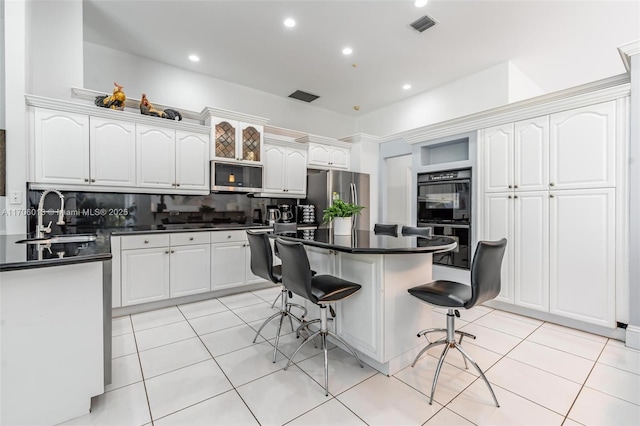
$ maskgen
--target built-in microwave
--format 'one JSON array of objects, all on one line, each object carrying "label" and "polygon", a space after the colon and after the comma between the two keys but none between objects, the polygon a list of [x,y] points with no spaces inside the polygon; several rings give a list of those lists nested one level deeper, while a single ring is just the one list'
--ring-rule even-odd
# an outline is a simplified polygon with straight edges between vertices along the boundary
[{"label": "built-in microwave", "polygon": [[262,166],[219,162],[211,162],[211,191],[218,191],[245,192],[262,192],[262,175],[263,173]]}]

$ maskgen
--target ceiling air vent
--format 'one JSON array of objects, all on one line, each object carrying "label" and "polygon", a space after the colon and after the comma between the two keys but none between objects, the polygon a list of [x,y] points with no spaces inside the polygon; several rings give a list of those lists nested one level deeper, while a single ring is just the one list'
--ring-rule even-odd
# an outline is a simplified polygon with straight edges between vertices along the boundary
[{"label": "ceiling air vent", "polygon": [[306,102],[310,103],[311,102],[319,98],[319,96],[308,93],[300,90],[296,90],[296,91],[289,95],[288,97]]},{"label": "ceiling air vent", "polygon": [[416,30],[421,33],[428,29],[436,24],[436,21],[432,18],[426,15],[422,17],[411,23],[410,26]]}]

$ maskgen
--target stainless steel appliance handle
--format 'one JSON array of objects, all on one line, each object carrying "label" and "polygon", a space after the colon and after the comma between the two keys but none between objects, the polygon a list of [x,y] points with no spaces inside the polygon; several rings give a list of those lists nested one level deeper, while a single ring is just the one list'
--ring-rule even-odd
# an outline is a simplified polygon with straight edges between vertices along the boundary
[{"label": "stainless steel appliance handle", "polygon": [[[358,205],[358,198],[356,185],[354,183],[350,183],[350,187],[352,203],[356,205]],[[356,229],[356,224],[358,219],[357,214],[352,221],[352,230]]]}]

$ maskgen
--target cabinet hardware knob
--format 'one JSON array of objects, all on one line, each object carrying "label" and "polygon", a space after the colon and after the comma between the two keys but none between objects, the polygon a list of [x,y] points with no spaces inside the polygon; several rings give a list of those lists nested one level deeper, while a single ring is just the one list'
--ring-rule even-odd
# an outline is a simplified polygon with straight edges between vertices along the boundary
[{"label": "cabinet hardware knob", "polygon": [[89,182],[89,179],[85,178],[84,181],[85,182]]},{"label": "cabinet hardware knob", "polygon": [[228,235],[227,237],[228,239],[231,238],[231,235]]},{"label": "cabinet hardware knob", "polygon": [[517,189],[518,187],[518,185],[514,185],[514,188]]},{"label": "cabinet hardware knob", "polygon": [[550,194],[550,198],[554,198],[554,194]]},{"label": "cabinet hardware knob", "polygon": [[144,243],[147,244],[149,243],[149,240],[144,240]]},{"label": "cabinet hardware knob", "polygon": [[512,189],[512,185],[508,185],[508,188],[511,189]]},{"label": "cabinet hardware knob", "polygon": [[512,196],[510,195],[509,194],[508,199],[512,199]]},{"label": "cabinet hardware knob", "polygon": [[171,250],[170,253],[175,253],[175,251],[173,250]]},{"label": "cabinet hardware knob", "polygon": [[516,199],[519,197],[516,195],[513,197]]},{"label": "cabinet hardware knob", "polygon": [[91,179],[91,182],[95,182],[96,180],[95,179]]},{"label": "cabinet hardware knob", "polygon": [[175,185],[178,187],[181,185],[178,183]]},{"label": "cabinet hardware knob", "polygon": [[194,241],[192,240],[195,238],[191,237],[189,239],[190,241]]},{"label": "cabinet hardware knob", "polygon": [[548,186],[554,186],[556,185],[552,182],[548,184],[550,185]]},{"label": "cabinet hardware knob", "polygon": [[167,250],[166,249],[165,254],[169,254],[169,251]]}]

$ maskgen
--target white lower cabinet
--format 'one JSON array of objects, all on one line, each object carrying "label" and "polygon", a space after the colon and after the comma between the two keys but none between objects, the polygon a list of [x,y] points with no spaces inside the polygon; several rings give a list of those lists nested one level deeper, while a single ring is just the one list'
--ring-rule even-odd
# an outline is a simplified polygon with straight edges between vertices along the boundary
[{"label": "white lower cabinet", "polygon": [[170,294],[170,277],[169,272],[170,270],[169,247],[155,247],[157,248],[142,249],[122,250],[121,257],[122,255],[122,306],[132,305],[160,300],[168,298]]},{"label": "white lower cabinet", "polygon": [[508,241],[502,268],[502,290],[496,300],[555,314],[565,317],[608,327],[615,327],[615,221],[615,189],[602,189],[542,191],[507,193],[486,193],[484,199],[483,240],[495,240],[505,237]]},{"label": "white lower cabinet", "polygon": [[590,190],[571,190],[550,192],[550,224],[551,234],[550,257],[550,312],[575,319],[609,327],[615,326],[615,221],[615,189],[594,189]]},{"label": "white lower cabinet", "polygon": [[263,282],[265,280],[256,276],[251,272],[250,265],[250,249],[245,231],[236,230],[238,231],[217,231],[212,233],[211,238],[211,291],[233,288]]},{"label": "white lower cabinet", "polygon": [[126,306],[210,291],[210,237],[208,232],[196,233],[156,234],[129,236],[122,237],[121,246],[121,291],[122,306]]}]

